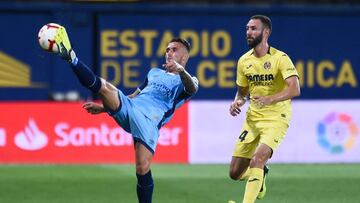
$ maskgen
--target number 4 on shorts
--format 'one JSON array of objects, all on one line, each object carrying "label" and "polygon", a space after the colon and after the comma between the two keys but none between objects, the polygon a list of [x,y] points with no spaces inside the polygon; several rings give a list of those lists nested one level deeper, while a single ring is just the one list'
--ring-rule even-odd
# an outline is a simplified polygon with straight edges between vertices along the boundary
[{"label": "number 4 on shorts", "polygon": [[249,131],[245,130],[240,134],[239,139],[242,143],[244,141],[246,136],[247,136],[248,132]]}]

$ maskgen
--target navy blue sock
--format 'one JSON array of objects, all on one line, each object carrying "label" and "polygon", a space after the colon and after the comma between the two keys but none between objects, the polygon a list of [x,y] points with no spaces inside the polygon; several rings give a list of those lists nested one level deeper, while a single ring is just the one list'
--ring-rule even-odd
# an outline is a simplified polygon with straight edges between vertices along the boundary
[{"label": "navy blue sock", "polygon": [[76,58],[72,64],[71,66],[73,71],[82,85],[90,90],[95,93],[96,93],[100,90],[101,86],[101,82],[100,78],[96,76],[90,68],[82,62]]},{"label": "navy blue sock", "polygon": [[151,203],[152,201],[152,195],[154,186],[151,170],[149,172],[144,175],[136,174],[138,182],[137,185],[137,194],[139,202],[140,203]]}]

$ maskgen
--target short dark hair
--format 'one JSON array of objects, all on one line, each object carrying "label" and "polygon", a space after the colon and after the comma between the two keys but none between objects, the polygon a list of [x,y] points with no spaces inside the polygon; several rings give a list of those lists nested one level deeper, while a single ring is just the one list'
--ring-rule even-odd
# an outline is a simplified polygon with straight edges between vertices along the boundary
[{"label": "short dark hair", "polygon": [[272,23],[270,18],[264,15],[254,15],[249,19],[256,19],[260,20],[265,27],[267,27],[270,31],[271,33],[272,29]]},{"label": "short dark hair", "polygon": [[191,47],[190,43],[186,40],[182,38],[174,38],[169,42],[177,42],[183,44],[186,48],[189,53],[191,48]]}]

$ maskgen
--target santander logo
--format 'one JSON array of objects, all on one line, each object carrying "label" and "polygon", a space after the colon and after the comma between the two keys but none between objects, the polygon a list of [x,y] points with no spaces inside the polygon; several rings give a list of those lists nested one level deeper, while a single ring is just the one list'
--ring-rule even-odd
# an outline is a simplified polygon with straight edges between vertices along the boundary
[{"label": "santander logo", "polygon": [[[131,135],[123,130],[121,127],[110,127],[105,123],[101,123],[100,126],[95,127],[95,126],[84,127],[74,126],[69,123],[65,122],[60,122],[56,124],[54,129],[56,137],[54,141],[55,146],[60,147],[74,146],[75,147],[83,147],[100,146],[104,147],[119,146],[133,146],[133,139]],[[175,146],[179,144],[180,134],[184,131],[179,127],[167,128],[165,127],[160,130],[160,136],[158,139],[158,144],[164,146]]]},{"label": "santander logo", "polygon": [[4,128],[0,128],[0,147],[7,145],[6,144],[6,132]]},{"label": "santander logo", "polygon": [[[16,133],[14,139],[15,145],[22,150],[32,151],[41,150],[49,144],[61,148],[70,146],[77,147],[88,147],[99,146],[103,147],[124,146],[133,146],[133,139],[131,135],[123,130],[121,127],[109,127],[106,123],[102,123],[98,126],[81,126],[73,125],[67,122],[59,122],[54,125],[54,131],[47,134],[39,128],[34,118],[30,117],[27,123],[20,132]],[[175,146],[179,145],[180,136],[184,130],[180,127],[175,127],[169,128],[165,127],[160,130],[160,135],[158,139],[158,144],[162,146]],[[0,147],[2,143],[5,145],[5,131],[1,131],[0,127]]]},{"label": "santander logo", "polygon": [[15,136],[15,140],[14,140],[17,147],[24,150],[33,151],[38,150],[43,148],[47,145],[48,141],[48,136],[43,132],[39,129],[34,119],[33,118],[29,118],[28,124],[26,125],[22,131],[18,132]]}]

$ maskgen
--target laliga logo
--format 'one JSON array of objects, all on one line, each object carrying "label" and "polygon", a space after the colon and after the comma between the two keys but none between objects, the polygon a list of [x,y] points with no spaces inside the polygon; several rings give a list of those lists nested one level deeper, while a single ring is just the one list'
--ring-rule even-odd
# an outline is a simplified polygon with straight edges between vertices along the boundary
[{"label": "laliga logo", "polygon": [[359,132],[358,128],[353,120],[351,116],[344,113],[338,113],[332,112],[326,116],[323,120],[319,122],[317,127],[318,141],[319,145],[326,150],[333,154],[338,154],[342,153],[346,150],[349,150],[353,148],[356,138]]},{"label": "laliga logo", "polygon": [[31,151],[38,150],[46,146],[48,142],[48,138],[46,134],[39,130],[38,126],[32,118],[30,118],[27,126],[25,126],[24,130],[19,132],[15,135],[15,144],[20,148],[24,150],[28,150]]}]

